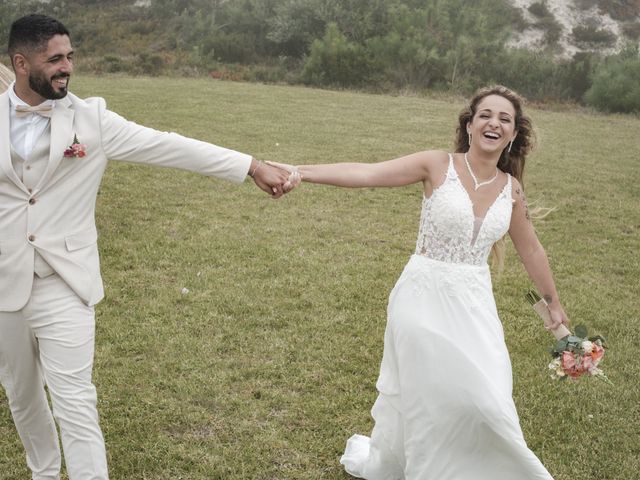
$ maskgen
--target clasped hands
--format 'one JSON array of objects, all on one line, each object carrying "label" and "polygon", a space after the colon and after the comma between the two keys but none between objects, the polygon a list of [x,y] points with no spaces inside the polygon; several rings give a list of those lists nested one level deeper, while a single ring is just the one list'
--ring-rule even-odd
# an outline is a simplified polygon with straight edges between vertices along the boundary
[{"label": "clasped hands", "polygon": [[287,164],[267,161],[263,163],[253,159],[248,174],[251,176],[258,187],[275,198],[279,198],[283,195],[291,191],[301,183],[302,179],[297,167]]}]

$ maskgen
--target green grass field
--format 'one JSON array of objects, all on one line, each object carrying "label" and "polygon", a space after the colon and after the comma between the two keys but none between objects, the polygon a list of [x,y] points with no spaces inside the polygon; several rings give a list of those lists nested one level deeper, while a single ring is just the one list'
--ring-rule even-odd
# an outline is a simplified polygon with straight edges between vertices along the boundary
[{"label": "green grass field", "polygon": [[[347,479],[338,462],[346,439],[353,433],[369,434],[372,424],[369,411],[376,396],[375,383],[382,352],[387,296],[416,244],[421,188],[347,190],[306,184],[280,201],[272,201],[249,181],[239,186],[182,172],[114,163],[108,169],[98,198],[98,223],[106,299],[98,306],[95,380],[113,480]],[[522,297],[531,284],[510,247],[505,270],[494,278],[494,288],[514,367],[514,395],[528,444],[558,480],[589,478],[631,480],[640,478],[640,440],[638,436],[640,362],[633,352],[638,345],[640,282],[640,118],[594,114],[583,110],[530,108],[540,140],[524,174],[528,198],[557,209],[536,225],[549,255],[563,303],[574,324],[583,323],[609,339],[610,348],[602,365],[614,386],[594,380],[560,383],[549,378],[546,367],[551,339]],[[464,99],[400,97],[188,79],[114,77],[78,77],[73,85],[76,95],[105,97],[111,109],[132,120],[159,129],[174,131],[273,160],[294,163],[346,161],[374,162],[424,149],[451,149],[456,118]],[[28,479],[23,453],[4,396],[0,393],[0,479]]]}]

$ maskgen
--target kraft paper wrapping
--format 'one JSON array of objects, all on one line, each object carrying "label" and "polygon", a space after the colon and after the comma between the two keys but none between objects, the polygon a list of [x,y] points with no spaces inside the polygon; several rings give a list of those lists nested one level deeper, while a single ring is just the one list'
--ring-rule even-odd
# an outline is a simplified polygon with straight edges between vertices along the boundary
[{"label": "kraft paper wrapping", "polygon": [[[533,308],[543,320],[546,326],[551,322],[550,314],[547,303],[543,298],[535,304],[533,304]],[[571,333],[564,324],[562,324],[555,329],[550,330],[556,339],[559,340],[571,334]]]}]

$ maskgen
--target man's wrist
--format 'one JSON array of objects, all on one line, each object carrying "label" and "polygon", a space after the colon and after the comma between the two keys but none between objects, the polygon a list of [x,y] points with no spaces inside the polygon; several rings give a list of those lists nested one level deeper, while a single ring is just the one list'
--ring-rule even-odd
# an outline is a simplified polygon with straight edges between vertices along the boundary
[{"label": "man's wrist", "polygon": [[252,178],[256,177],[255,176],[256,171],[259,169],[262,164],[263,163],[259,161],[252,157],[251,163],[249,168],[248,175]]}]

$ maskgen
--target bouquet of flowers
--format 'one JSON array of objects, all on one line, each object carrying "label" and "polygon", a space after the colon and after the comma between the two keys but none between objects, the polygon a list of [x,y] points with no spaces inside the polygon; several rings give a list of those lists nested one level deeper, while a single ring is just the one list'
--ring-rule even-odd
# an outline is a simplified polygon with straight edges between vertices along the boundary
[{"label": "bouquet of flowers", "polygon": [[[563,325],[553,332],[558,342],[549,350],[554,358],[548,367],[552,372],[551,377],[557,379],[576,379],[584,375],[595,376],[607,382],[611,383],[602,370],[598,366],[605,354],[605,338],[599,335],[588,337],[587,328],[583,325],[576,326],[574,335]],[[534,291],[529,291],[526,297],[538,314],[547,322],[549,321],[549,312],[546,302]]]}]

